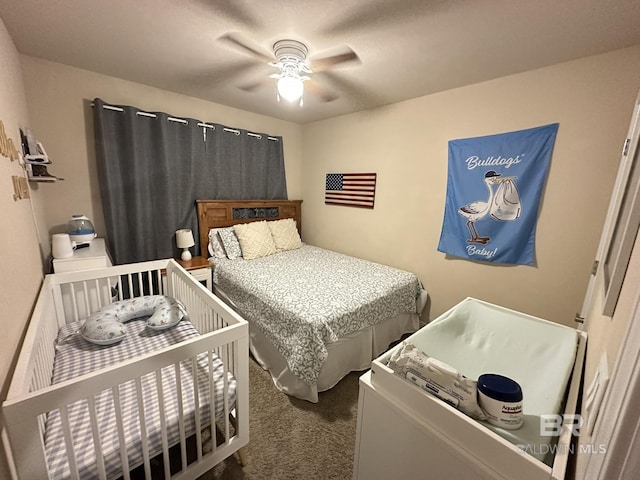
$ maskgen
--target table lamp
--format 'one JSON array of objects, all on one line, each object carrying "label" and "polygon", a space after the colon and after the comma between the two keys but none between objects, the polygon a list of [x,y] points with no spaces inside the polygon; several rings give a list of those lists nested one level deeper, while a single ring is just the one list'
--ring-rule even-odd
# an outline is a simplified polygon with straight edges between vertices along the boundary
[{"label": "table lamp", "polygon": [[194,238],[191,229],[181,229],[176,231],[176,243],[178,248],[184,249],[181,255],[181,260],[186,261],[191,260],[192,256],[189,250],[189,248],[195,245]]}]

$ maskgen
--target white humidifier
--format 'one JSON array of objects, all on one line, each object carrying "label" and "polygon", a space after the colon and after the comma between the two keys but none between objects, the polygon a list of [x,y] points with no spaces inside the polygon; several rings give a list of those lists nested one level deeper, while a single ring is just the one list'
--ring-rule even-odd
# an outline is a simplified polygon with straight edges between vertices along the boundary
[{"label": "white humidifier", "polygon": [[85,215],[79,214],[72,215],[72,216],[67,225],[67,233],[69,234],[70,240],[74,242],[78,245],[89,244],[96,236],[94,227],[92,223]]}]

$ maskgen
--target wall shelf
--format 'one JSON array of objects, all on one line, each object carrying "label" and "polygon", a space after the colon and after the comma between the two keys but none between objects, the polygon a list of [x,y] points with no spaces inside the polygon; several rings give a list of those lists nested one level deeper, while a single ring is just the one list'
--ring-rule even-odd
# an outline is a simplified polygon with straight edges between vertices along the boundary
[{"label": "wall shelf", "polygon": [[41,182],[52,183],[58,181],[64,180],[64,179],[51,174],[47,170],[47,165],[52,163],[47,154],[42,144],[38,142],[30,130],[26,128],[20,130],[22,142],[23,156],[23,164],[26,171],[29,182]]},{"label": "wall shelf", "polygon": [[38,164],[33,164],[28,161],[25,165],[28,176],[28,180],[31,182],[46,182],[50,183],[63,180],[65,179],[50,174],[47,170],[46,165]]}]

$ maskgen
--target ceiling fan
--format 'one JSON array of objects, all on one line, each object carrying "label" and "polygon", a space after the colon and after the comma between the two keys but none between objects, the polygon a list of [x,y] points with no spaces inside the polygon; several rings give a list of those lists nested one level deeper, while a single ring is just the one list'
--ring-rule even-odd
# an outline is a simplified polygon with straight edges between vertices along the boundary
[{"label": "ceiling fan", "polygon": [[237,33],[231,32],[221,36],[219,40],[243,51],[271,67],[276,67],[277,71],[260,80],[240,85],[239,88],[246,91],[252,91],[261,86],[270,83],[275,79],[276,91],[276,96],[279,101],[283,99],[292,103],[298,102],[302,107],[305,84],[311,93],[317,95],[323,102],[330,102],[338,98],[338,95],[326,88],[313,78],[313,74],[348,64],[361,63],[358,56],[350,47],[342,46],[340,52],[317,58],[308,58],[309,49],[304,43],[293,39],[284,39],[276,41],[273,46],[273,54],[268,54]]}]

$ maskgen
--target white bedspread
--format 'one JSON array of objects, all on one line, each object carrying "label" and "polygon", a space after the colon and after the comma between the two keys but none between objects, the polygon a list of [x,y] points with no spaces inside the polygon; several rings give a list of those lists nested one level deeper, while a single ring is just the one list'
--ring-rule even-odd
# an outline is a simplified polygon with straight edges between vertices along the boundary
[{"label": "white bedspread", "polygon": [[[82,322],[75,322],[67,325],[60,330],[57,341],[53,383],[59,383],[141,355],[173,345],[199,335],[196,329],[189,321],[184,319],[175,327],[162,331],[151,331],[145,328],[145,319],[138,319],[126,323],[128,334],[120,344],[109,346],[99,346],[88,342],[76,333]],[[95,396],[97,418],[100,426],[100,440],[105,457],[105,465],[108,478],[116,478],[122,475],[120,464],[118,431],[115,421],[114,399],[111,390],[106,390]],[[90,427],[89,407],[86,401],[77,401],[69,409],[69,421],[75,447],[80,478],[97,478],[96,458]],[[119,395],[130,469],[140,464],[143,460],[140,425],[141,414],[138,410],[135,382],[131,381],[120,386]],[[70,470],[65,450],[61,416],[59,410],[54,410],[47,418],[45,434],[45,448],[52,479],[69,478]],[[143,376],[141,383],[144,401],[144,416],[151,457],[161,452],[162,444],[159,405],[155,373]],[[177,381],[174,366],[162,369],[162,386],[165,403],[164,408],[169,446],[179,440]],[[194,404],[193,397],[194,385],[191,361],[185,361],[180,364],[180,373],[186,435],[195,433]],[[197,360],[199,400],[203,427],[210,423],[209,362],[207,355],[202,353]],[[224,366],[219,357],[213,355],[213,370],[215,417],[223,413],[223,378]],[[236,379],[227,371],[230,408],[235,401]]]},{"label": "white bedspread", "polygon": [[342,337],[404,312],[416,312],[416,301],[421,291],[420,282],[413,273],[304,244],[301,248],[250,260],[215,259],[214,283],[225,292],[233,303],[247,319],[255,323],[285,358],[291,371],[307,384],[315,384],[327,355],[326,345]]}]

